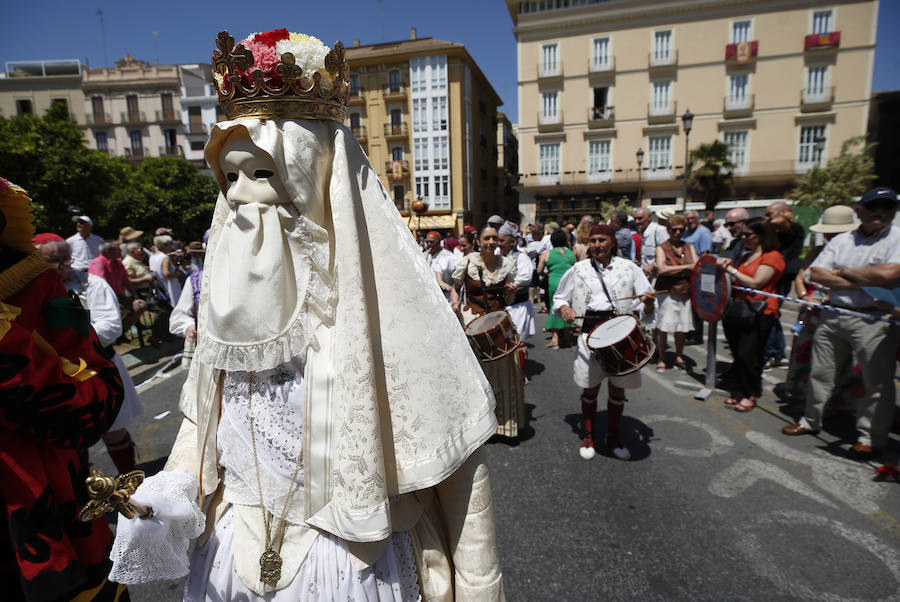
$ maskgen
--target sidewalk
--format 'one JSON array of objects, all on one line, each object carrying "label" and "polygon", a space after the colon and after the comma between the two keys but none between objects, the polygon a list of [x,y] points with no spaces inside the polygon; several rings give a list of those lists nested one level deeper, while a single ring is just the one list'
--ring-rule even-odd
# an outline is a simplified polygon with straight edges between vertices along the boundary
[{"label": "sidewalk", "polygon": [[135,343],[130,342],[114,346],[115,350],[122,358],[136,386],[148,379],[158,370],[164,366],[175,355],[183,350],[184,342],[183,338],[174,338],[173,340],[164,342],[158,346],[145,345],[141,347]]}]

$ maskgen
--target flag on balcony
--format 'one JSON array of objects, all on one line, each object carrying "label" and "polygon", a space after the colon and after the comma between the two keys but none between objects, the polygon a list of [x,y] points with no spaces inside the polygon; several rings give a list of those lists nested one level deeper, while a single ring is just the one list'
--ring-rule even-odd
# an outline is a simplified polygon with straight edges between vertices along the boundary
[{"label": "flag on balcony", "polygon": [[840,31],[823,34],[812,34],[805,36],[804,45],[804,50],[808,50],[816,48],[838,47],[840,42]]},{"label": "flag on balcony", "polygon": [[758,41],[746,42],[727,44],[725,58],[727,60],[734,60],[739,64],[743,64],[752,62],[753,58],[757,56],[758,50]]}]

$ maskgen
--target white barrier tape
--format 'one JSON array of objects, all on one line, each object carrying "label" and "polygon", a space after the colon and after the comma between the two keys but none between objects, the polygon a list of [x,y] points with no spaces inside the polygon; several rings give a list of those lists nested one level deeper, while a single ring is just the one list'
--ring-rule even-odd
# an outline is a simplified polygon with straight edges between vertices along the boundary
[{"label": "white barrier tape", "polygon": [[885,322],[895,325],[900,326],[900,321],[895,320],[885,316],[854,311],[844,308],[813,302],[803,300],[795,298],[740,286],[733,286],[732,290],[774,298],[799,304],[843,315],[858,317],[873,321]]}]

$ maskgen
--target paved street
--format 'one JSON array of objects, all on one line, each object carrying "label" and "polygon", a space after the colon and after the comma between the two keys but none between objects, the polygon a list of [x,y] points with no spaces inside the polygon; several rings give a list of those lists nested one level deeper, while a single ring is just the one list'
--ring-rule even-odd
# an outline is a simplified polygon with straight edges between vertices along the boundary
[{"label": "paved street", "polygon": [[[642,388],[629,394],[622,434],[634,457],[630,463],[599,455],[588,463],[578,457],[579,391],[571,381],[572,349],[547,350],[542,333],[532,339],[529,367],[534,375],[526,390],[530,424],[518,443],[491,442],[488,446],[507,599],[513,600],[696,600],[900,599],[900,483],[872,481],[875,464],[847,461],[842,453],[853,440],[852,419],[834,417],[818,437],[787,438],[778,431],[791,420],[782,413],[771,388],[785,373],[776,369],[766,374],[766,395],[756,410],[744,415],[724,407],[721,395],[697,402],[693,390],[674,385],[695,380],[678,369],[661,374],[645,368]],[[177,395],[185,372],[177,372],[142,392],[146,411],[132,430],[142,460],[158,467],[178,428]],[[178,600],[181,594],[178,582],[130,587],[133,600]],[[95,448],[91,454],[98,467],[112,469],[104,450]],[[704,371],[703,347],[688,347],[688,352]],[[605,403],[600,403],[597,430],[605,434]],[[900,451],[900,439],[895,435],[889,452],[895,459]],[[718,351],[723,362],[731,359],[722,341]],[[168,410],[172,413],[157,420],[153,417]]]}]

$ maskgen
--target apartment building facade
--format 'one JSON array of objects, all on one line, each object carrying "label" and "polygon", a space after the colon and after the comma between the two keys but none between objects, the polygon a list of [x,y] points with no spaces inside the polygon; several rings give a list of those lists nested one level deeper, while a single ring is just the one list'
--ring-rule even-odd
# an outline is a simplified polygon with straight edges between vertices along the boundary
[{"label": "apartment building facade", "polygon": [[82,72],[82,86],[86,115],[88,145],[112,156],[125,156],[135,160],[163,156],[184,156],[184,129],[180,107],[181,83],[179,65],[152,65],[127,55],[112,67],[87,69]]},{"label": "apartment building facade", "polygon": [[502,112],[497,112],[497,138],[496,142],[497,158],[497,174],[498,186],[495,194],[498,201],[498,209],[496,213],[508,219],[515,221],[519,221],[518,198],[518,193],[516,189],[518,185],[518,141],[514,126],[508,117]]},{"label": "apartment building facade", "polygon": [[84,125],[84,99],[81,89],[81,83],[83,67],[80,61],[76,59],[6,62],[4,71],[0,76],[0,116],[9,118],[25,114],[31,114],[42,117],[53,103],[63,103],[67,108],[71,119],[78,124]]},{"label": "apartment building facade", "polygon": [[184,140],[184,157],[200,168],[207,168],[203,153],[212,125],[226,119],[224,112],[219,103],[213,83],[211,65],[200,63],[178,65],[180,80],[180,111]]},{"label": "apartment building facade", "polygon": [[[464,223],[479,223],[498,209],[497,189],[500,183],[497,169],[498,153],[496,145],[497,109],[501,100],[462,44],[417,37],[414,28],[409,40],[371,45],[359,45],[358,41],[346,51],[351,73],[351,91],[347,124],[365,150],[378,175],[411,228],[460,232]],[[411,202],[420,198],[429,204],[428,212],[419,217],[410,211]]]},{"label": "apartment building facade", "polygon": [[506,0],[517,38],[520,150],[520,208],[531,219],[571,219],[598,209],[601,203],[627,196],[636,205],[682,206],[686,148],[684,114],[691,113],[690,148],[719,139],[730,146],[730,159],[735,165],[735,192],[727,205],[786,197],[799,175],[839,154],[843,140],[866,133],[874,58],[878,9],[878,0],[750,0],[739,3],[712,3],[702,0]]}]

